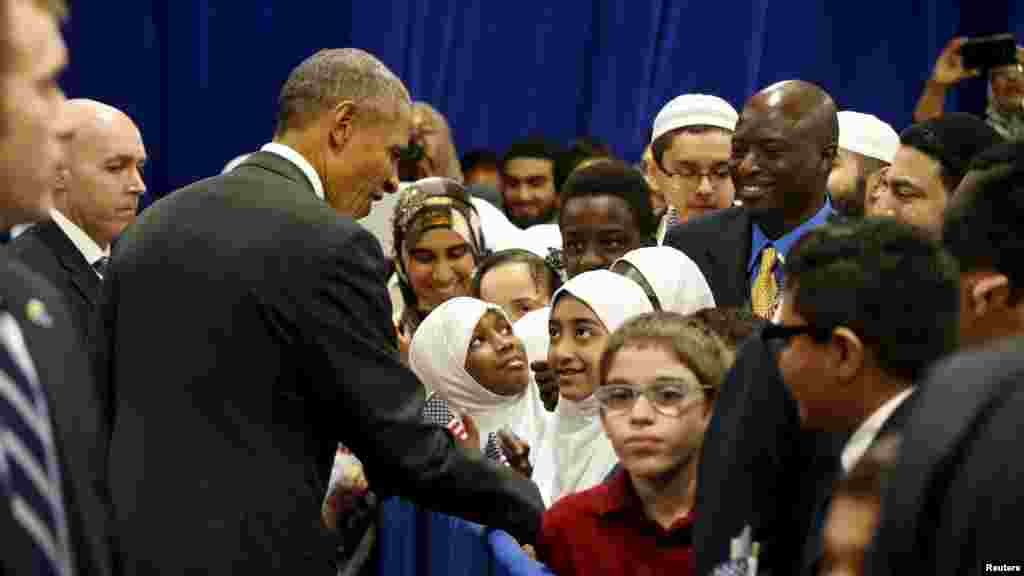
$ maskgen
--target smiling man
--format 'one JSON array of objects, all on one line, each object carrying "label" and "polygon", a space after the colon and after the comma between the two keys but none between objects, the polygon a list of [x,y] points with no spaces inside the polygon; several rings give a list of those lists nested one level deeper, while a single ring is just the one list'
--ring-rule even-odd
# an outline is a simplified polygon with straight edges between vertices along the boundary
[{"label": "smiling man", "polygon": [[102,276],[109,255],[111,241],[135,220],[139,199],[146,189],[141,174],[147,157],[140,130],[126,114],[105,104],[91,100],[77,99],[65,103],[62,110],[59,135],[63,144],[63,153],[58,165],[51,220],[38,224],[16,238],[10,247],[25,263],[48,279],[62,292],[74,317],[75,327],[85,342],[89,342],[92,319],[99,299]]},{"label": "smiling man", "polygon": [[556,222],[559,203],[558,189],[556,183],[556,164],[561,152],[551,143],[540,137],[529,137],[514,143],[505,151],[499,166],[499,189],[501,193],[505,213],[510,221],[523,230],[537,224]]},{"label": "smiling man", "polygon": [[[400,494],[425,507],[507,529],[527,544],[538,529],[543,504],[536,486],[516,473],[459,450],[447,430],[420,422],[424,386],[400,363],[385,284],[386,263],[377,239],[353,220],[367,215],[374,201],[397,188],[397,161],[410,136],[411,102],[404,84],[373,55],[354,48],[318,51],[293,69],[280,92],[275,140],[227,174],[209,178],[174,193],[147,209],[119,239],[105,277],[97,381],[109,400],[111,432],[108,469],[126,573],[164,574],[271,571],[293,574],[333,574],[337,543],[319,527],[320,504],[327,487],[329,464],[341,442],[357,456],[376,494]],[[190,553],[180,554],[163,543],[172,538]]]},{"label": "smiling man", "polygon": [[684,252],[696,262],[707,279],[719,306],[730,307],[749,306],[758,316],[771,317],[784,276],[780,264],[791,246],[805,233],[826,221],[832,210],[826,194],[826,184],[835,158],[838,135],[836,108],[832,98],[819,87],[798,79],[774,84],[754,95],[745,105],[732,138],[729,168],[741,207],[727,208],[709,216],[671,229],[663,243]]},{"label": "smiling man", "polygon": [[1003,141],[997,132],[979,118],[965,113],[953,113],[935,119],[910,126],[900,134],[900,145],[890,166],[882,171],[879,183],[869,192],[866,214],[878,216],[891,216],[921,229],[937,240],[941,238],[943,214],[952,195],[966,173],[972,157]]}]

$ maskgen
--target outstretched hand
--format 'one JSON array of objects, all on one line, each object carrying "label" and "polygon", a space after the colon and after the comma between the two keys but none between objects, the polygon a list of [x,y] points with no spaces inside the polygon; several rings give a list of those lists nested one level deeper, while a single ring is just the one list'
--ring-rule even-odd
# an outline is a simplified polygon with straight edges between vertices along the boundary
[{"label": "outstretched hand", "polygon": [[456,434],[455,436],[458,443],[465,448],[470,450],[481,451],[479,430],[473,418],[468,414],[461,414],[457,416],[461,420],[462,426],[462,434]]},{"label": "outstretched hand", "polygon": [[533,467],[529,460],[530,448],[529,444],[519,438],[514,434],[506,430],[499,430],[497,434],[499,447],[511,467],[529,479],[532,475]]}]

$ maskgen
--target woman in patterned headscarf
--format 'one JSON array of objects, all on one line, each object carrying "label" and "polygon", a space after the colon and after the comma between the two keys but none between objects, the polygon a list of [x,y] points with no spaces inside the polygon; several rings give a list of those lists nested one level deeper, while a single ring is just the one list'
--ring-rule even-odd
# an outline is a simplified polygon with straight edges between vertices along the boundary
[{"label": "woman in patterned headscarf", "polygon": [[408,341],[424,318],[437,306],[453,297],[469,295],[472,275],[481,254],[483,243],[479,217],[466,190],[454,180],[443,178],[427,178],[413,183],[403,190],[393,218],[394,240],[394,263],[400,297],[392,299],[398,315],[397,327],[401,338]]}]

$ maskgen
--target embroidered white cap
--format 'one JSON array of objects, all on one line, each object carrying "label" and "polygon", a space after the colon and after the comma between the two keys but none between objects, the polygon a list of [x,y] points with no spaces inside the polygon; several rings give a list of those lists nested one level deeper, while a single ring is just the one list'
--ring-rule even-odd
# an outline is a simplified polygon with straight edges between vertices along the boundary
[{"label": "embroidered white cap", "polygon": [[838,147],[843,149],[886,162],[891,164],[900,144],[899,135],[890,125],[873,115],[850,111],[842,111],[838,113],[839,133]]},{"label": "embroidered white cap", "polygon": [[685,94],[676,97],[669,101],[659,112],[654,121],[651,142],[666,133],[683,127],[700,125],[717,127],[731,131],[735,131],[738,115],[737,111],[725,100],[716,96],[701,94]]}]

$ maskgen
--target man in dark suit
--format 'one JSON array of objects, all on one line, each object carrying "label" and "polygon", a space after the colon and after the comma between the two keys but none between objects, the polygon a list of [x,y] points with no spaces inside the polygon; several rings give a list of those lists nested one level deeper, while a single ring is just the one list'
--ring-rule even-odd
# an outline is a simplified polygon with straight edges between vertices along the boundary
[{"label": "man in dark suit", "polygon": [[1024,338],[1019,337],[990,344],[990,349],[974,348],[942,363],[925,384],[903,435],[899,460],[883,493],[880,524],[868,552],[864,572],[872,576],[911,573],[951,575],[991,572],[985,565],[1022,564],[1018,533],[1024,502],[1020,481],[1022,474],[1021,414],[1024,409]]},{"label": "man in dark suit", "polygon": [[528,479],[458,448],[447,430],[419,421],[425,391],[414,375],[399,363],[385,282],[386,264],[378,242],[352,219],[366,216],[374,200],[397,190],[397,161],[409,138],[411,105],[403,83],[373,56],[356,49],[322,50],[295,67],[281,90],[275,139],[230,173],[195,183],[153,204],[118,240],[104,284],[102,322],[106,345],[97,358],[101,383],[107,387],[113,432],[109,457],[110,482],[127,571],[148,574],[275,572],[294,574],[333,574],[334,545],[318,514],[338,441],[358,455],[374,493],[402,495],[426,507],[508,530],[525,544],[533,542],[542,510],[539,491]]},{"label": "man in dark suit", "polygon": [[957,269],[952,259],[919,230],[891,219],[870,219],[850,225],[834,224],[810,232],[797,244],[784,265],[788,283],[784,292],[778,323],[765,328],[761,338],[782,340],[777,362],[785,383],[796,401],[802,427],[848,436],[832,475],[825,475],[817,488],[818,501],[804,550],[802,573],[813,574],[822,554],[821,531],[831,492],[831,479],[848,474],[879,436],[903,429],[915,384],[931,364],[952,351],[956,347],[959,292]]},{"label": "man in dark suit", "polygon": [[[837,149],[838,127],[835,104],[829,95],[813,84],[796,80],[774,84],[754,95],[743,108],[733,137],[730,170],[736,191],[736,198],[743,204],[670,228],[663,244],[682,250],[696,262],[708,281],[719,306],[732,307],[751,306],[761,317],[769,317],[783,279],[780,265],[793,243],[809,230],[825,222],[832,211],[825,190]],[[762,279],[762,290],[755,290],[758,278]]]},{"label": "man in dark suit", "polygon": [[108,259],[110,244],[135,218],[139,198],[146,190],[141,175],[141,169],[146,160],[146,152],[139,129],[126,114],[114,108],[93,100],[78,99],[65,102],[61,111],[61,136],[63,147],[50,219],[34,226],[17,237],[9,245],[19,259],[48,280],[63,294],[83,343],[91,344],[90,332],[98,302],[103,271]]},{"label": "man in dark suit", "polygon": [[[11,257],[6,247],[0,250],[0,543],[0,574],[110,574],[113,562],[108,501],[103,484],[99,410],[88,362],[59,294],[48,283]],[[4,0],[0,4],[0,180],[0,227],[46,218],[53,203],[50,195],[58,148],[54,121],[63,98],[56,81],[67,60],[66,49],[59,33],[58,20],[65,10],[62,1]]]},{"label": "man in dark suit", "polygon": [[[806,82],[790,81],[771,86],[753,96],[744,108],[732,142],[730,169],[742,207],[729,208],[671,228],[664,243],[684,251],[700,266],[720,306],[749,307],[756,277],[762,278],[758,313],[768,316],[783,279],[779,259],[798,238],[826,220],[832,212],[825,191],[838,138],[835,104],[823,90]],[[762,545],[761,567],[785,575],[798,569],[799,557],[815,503],[808,495],[825,471],[831,471],[843,439],[801,430],[795,402],[783,384],[775,360],[775,344],[758,339],[747,341],[724,385],[706,434],[698,479],[697,504],[702,519],[694,528],[697,574],[706,574],[728,557],[730,540],[749,524]],[[771,246],[771,252],[762,272],[761,256]]]},{"label": "man in dark suit", "polygon": [[[1010,143],[994,147],[976,157],[945,214],[942,232],[944,246],[959,261],[961,280],[960,338],[967,349],[991,346],[995,348],[953,358],[939,368],[917,396],[915,412],[907,425],[896,470],[883,498],[881,522],[867,562],[870,574],[898,574],[910,568],[923,573],[946,574],[985,572],[985,563],[1020,563],[1021,557],[1009,539],[1021,517],[1019,484],[1021,395],[1024,322],[1024,238],[1018,224],[1024,216],[1024,143]],[[992,342],[1014,337],[998,345]]]}]

